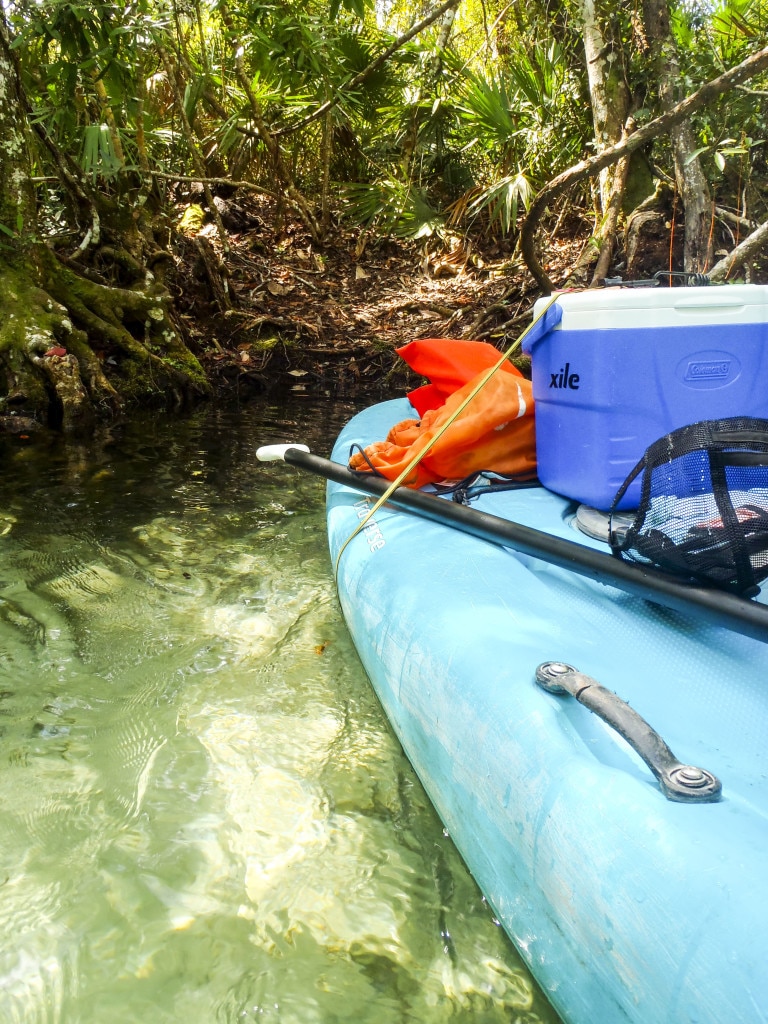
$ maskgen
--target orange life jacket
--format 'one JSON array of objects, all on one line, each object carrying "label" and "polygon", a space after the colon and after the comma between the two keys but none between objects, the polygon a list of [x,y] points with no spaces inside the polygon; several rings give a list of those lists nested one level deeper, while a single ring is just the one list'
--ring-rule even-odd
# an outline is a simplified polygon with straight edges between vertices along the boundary
[{"label": "orange life jacket", "polygon": [[[416,372],[427,378],[431,382],[409,393],[408,398],[420,416],[430,409],[436,409],[443,405],[447,398],[482,371],[489,369],[497,363],[500,356],[498,349],[485,342],[453,339],[418,339],[396,350],[399,356]],[[507,361],[500,367],[503,371],[522,376],[512,364]]]},{"label": "orange life jacket", "polygon": [[[417,488],[429,483],[462,479],[479,470],[488,470],[525,479],[536,478],[536,464],[532,385],[510,364],[505,364],[490,379],[416,466],[404,482],[406,486]],[[452,382],[475,369],[475,374],[461,383],[439,407],[428,408],[420,420],[410,419],[394,425],[385,441],[375,443],[350,457],[350,469],[361,471],[375,470],[387,479],[395,480],[420,451],[424,449],[489,368],[499,360],[499,351],[483,342],[452,342],[442,339],[429,339],[411,343],[399,352],[413,366],[412,358],[425,376],[436,374],[432,384],[408,396],[419,411],[420,399],[434,400],[442,389],[450,389]],[[435,370],[425,373],[432,352],[435,356]],[[479,373],[474,367],[482,363]]]}]

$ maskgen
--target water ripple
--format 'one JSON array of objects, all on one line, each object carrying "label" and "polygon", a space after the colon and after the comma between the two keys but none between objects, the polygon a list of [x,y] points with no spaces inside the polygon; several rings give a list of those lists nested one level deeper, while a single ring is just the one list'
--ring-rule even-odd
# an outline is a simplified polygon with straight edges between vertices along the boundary
[{"label": "water ripple", "polygon": [[386,724],[339,616],[324,536],[322,482],[280,467],[256,465],[256,445],[293,436],[327,447],[330,405],[317,408],[299,397],[294,408],[207,412],[187,420],[135,420],[84,443],[0,450],[12,467],[0,527],[0,1000],[0,1024],[179,1024],[226,1024],[273,1020],[282,1024],[443,1024],[534,1024],[555,1019],[492,918]]}]

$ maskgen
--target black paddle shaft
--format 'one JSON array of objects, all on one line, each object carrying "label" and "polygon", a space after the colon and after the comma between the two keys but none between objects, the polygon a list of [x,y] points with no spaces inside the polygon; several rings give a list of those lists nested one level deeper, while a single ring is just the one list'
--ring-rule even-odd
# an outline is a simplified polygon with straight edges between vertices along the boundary
[{"label": "black paddle shaft", "polygon": [[[419,491],[398,487],[386,501],[394,507],[498,545],[509,548],[642,598],[646,598],[685,614],[694,615],[706,622],[764,642],[768,642],[768,607],[730,593],[683,583],[650,568],[620,561],[611,555],[469,507]],[[285,462],[360,492],[380,497],[387,492],[391,482],[373,474],[353,472],[341,465],[289,446],[283,456]]]}]

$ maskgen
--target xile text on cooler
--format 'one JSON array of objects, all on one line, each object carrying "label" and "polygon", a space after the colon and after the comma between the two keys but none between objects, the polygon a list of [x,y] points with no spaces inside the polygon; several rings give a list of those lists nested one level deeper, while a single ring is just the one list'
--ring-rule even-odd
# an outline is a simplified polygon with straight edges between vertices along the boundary
[{"label": "xile text on cooler", "polygon": [[572,390],[578,390],[580,378],[579,373],[570,373],[570,363],[566,362],[564,367],[560,368],[559,373],[555,372],[550,374],[550,383],[549,387],[557,389],[564,388],[568,388]]}]

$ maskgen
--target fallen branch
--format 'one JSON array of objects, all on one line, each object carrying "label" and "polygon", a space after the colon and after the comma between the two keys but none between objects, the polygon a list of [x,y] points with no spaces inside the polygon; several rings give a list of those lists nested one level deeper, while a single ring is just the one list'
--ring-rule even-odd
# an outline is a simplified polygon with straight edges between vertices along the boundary
[{"label": "fallen branch", "polygon": [[725,207],[715,206],[715,215],[722,220],[726,221],[740,229],[752,231],[758,226],[756,220],[741,215]]},{"label": "fallen branch", "polygon": [[727,280],[733,270],[744,265],[768,243],[768,220],[756,229],[725,257],[712,267],[707,275],[712,282]]},{"label": "fallen branch", "polygon": [[258,192],[273,198],[280,198],[279,193],[268,189],[261,185],[256,183],[224,177],[209,177],[197,175],[183,175],[153,170],[147,172],[153,177],[171,181],[209,185],[222,185],[234,188],[240,188]]}]

